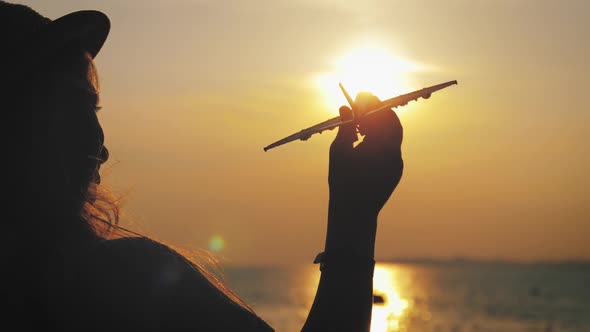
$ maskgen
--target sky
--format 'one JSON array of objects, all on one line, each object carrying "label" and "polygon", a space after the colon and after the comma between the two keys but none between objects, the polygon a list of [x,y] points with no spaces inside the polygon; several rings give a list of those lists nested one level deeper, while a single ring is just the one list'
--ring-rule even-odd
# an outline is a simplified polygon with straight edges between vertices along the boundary
[{"label": "sky", "polygon": [[208,249],[225,264],[290,264],[310,262],[324,248],[328,195],[328,149],[335,130],[265,152],[261,148],[283,137],[334,116],[346,101],[338,92],[338,81],[355,93],[367,89],[383,99],[446,81],[457,80],[459,84],[435,93],[430,98],[396,109],[404,128],[403,156],[405,164],[404,177],[379,216],[376,249],[376,260],[425,257],[440,258],[507,259],[516,261],[590,259],[590,173],[590,109],[587,98],[590,51],[590,2],[583,0],[550,1],[520,0],[379,1],[292,0],[214,1],[183,0],[105,1],[20,1],[52,19],[83,8],[103,11],[111,20],[111,34],[95,60],[101,85],[101,120],[112,157],[103,171],[104,183],[123,200],[122,226],[177,246]]}]

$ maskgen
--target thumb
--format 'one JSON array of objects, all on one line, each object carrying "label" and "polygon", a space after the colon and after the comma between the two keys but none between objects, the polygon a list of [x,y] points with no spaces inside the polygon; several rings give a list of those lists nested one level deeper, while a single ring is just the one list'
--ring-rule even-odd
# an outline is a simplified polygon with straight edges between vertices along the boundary
[{"label": "thumb", "polygon": [[[340,125],[335,139],[332,146],[336,145],[342,148],[352,148],[353,143],[357,141],[356,125],[352,121],[347,123]],[[348,106],[341,106],[339,109],[340,117],[341,121],[345,121],[352,120],[353,116],[352,111]]]},{"label": "thumb", "polygon": [[[338,183],[345,179],[347,174],[352,172],[354,161],[354,149],[353,144],[357,139],[356,124],[352,121],[340,125],[336,136],[330,147],[329,154],[329,175],[328,179],[331,189],[334,189]],[[341,106],[339,110],[340,116],[340,120],[344,121],[353,120],[353,115],[352,110],[346,106]]]}]

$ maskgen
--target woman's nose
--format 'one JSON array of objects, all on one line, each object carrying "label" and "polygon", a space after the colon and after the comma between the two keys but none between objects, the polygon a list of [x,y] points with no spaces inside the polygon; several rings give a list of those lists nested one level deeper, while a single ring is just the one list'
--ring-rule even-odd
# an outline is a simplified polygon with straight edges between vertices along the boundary
[{"label": "woman's nose", "polygon": [[109,153],[107,148],[105,147],[107,146],[102,146],[101,150],[99,154],[99,164],[101,164],[105,163],[108,159],[109,157]]}]

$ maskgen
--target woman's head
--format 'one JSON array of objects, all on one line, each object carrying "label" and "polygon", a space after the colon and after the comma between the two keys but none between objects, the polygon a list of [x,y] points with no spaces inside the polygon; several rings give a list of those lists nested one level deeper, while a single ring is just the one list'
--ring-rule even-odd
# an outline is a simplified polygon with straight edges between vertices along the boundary
[{"label": "woman's head", "polygon": [[56,198],[77,198],[79,202],[90,183],[98,180],[98,169],[101,163],[105,161],[104,135],[96,114],[99,96],[97,74],[91,59],[82,50],[67,50],[37,69],[26,86],[28,90],[25,94],[26,112],[32,117],[33,131],[32,139],[31,172],[37,178],[35,182],[45,179],[53,184],[44,189],[54,192]]},{"label": "woman's head", "polygon": [[[115,209],[103,207],[98,185],[100,179],[98,171],[100,166],[109,156],[104,144],[104,135],[96,115],[98,99],[98,78],[93,60],[106,40],[110,26],[108,18],[102,13],[95,11],[81,11],[68,14],[55,20],[48,19],[27,6],[0,1],[0,43],[3,47],[0,53],[0,90],[2,94],[3,108],[24,119],[23,123],[30,124],[30,137],[27,130],[20,130],[23,142],[30,138],[25,158],[17,158],[26,176],[24,180],[25,201],[32,206],[25,213],[27,219],[37,221],[29,230],[38,228],[38,233],[50,237],[65,232],[76,233],[82,231],[94,234],[93,221],[102,220],[108,222],[117,216]],[[58,220],[72,220],[62,224]]]},{"label": "woman's head", "polygon": [[32,116],[32,142],[29,161],[29,183],[31,192],[36,196],[37,205],[45,215],[52,217],[82,217],[89,222],[96,218],[108,220],[108,213],[97,205],[102,201],[97,191],[100,181],[99,168],[108,159],[108,152],[104,144],[104,134],[97,117],[99,94],[98,78],[96,69],[89,54],[81,49],[66,49],[36,69],[27,85],[28,89],[23,100],[25,111]]}]

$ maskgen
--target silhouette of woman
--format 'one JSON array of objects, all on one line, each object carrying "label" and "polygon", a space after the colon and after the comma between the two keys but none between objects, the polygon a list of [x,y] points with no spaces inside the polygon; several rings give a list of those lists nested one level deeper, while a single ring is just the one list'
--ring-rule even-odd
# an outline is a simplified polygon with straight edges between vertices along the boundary
[{"label": "silhouette of woman", "polygon": [[[98,77],[93,61],[106,40],[110,27],[108,16],[96,11],[81,11],[68,14],[56,20],[47,19],[29,7],[0,1],[1,85],[5,108],[24,118],[23,123],[30,123],[31,140],[25,149],[26,157],[16,163],[26,173],[20,187],[28,206],[13,223],[6,225],[3,255],[7,269],[2,278],[2,297],[9,306],[3,313],[4,323],[15,322],[19,331],[40,327],[44,330],[67,331],[161,330],[232,331],[271,331],[271,327],[255,314],[245,303],[198,265],[168,246],[148,238],[123,232],[118,225],[118,205],[101,189],[99,170],[108,157],[103,132],[96,115],[99,95]],[[361,124],[365,138],[357,147],[352,147],[357,138],[355,125],[342,126],[330,148],[328,228],[324,252],[316,258],[322,272],[314,302],[304,326],[303,331],[368,331],[371,316],[373,260],[377,216],[401,178],[403,166],[401,155],[402,127],[394,112],[376,114]],[[340,107],[341,117],[351,117],[350,108]]]}]

